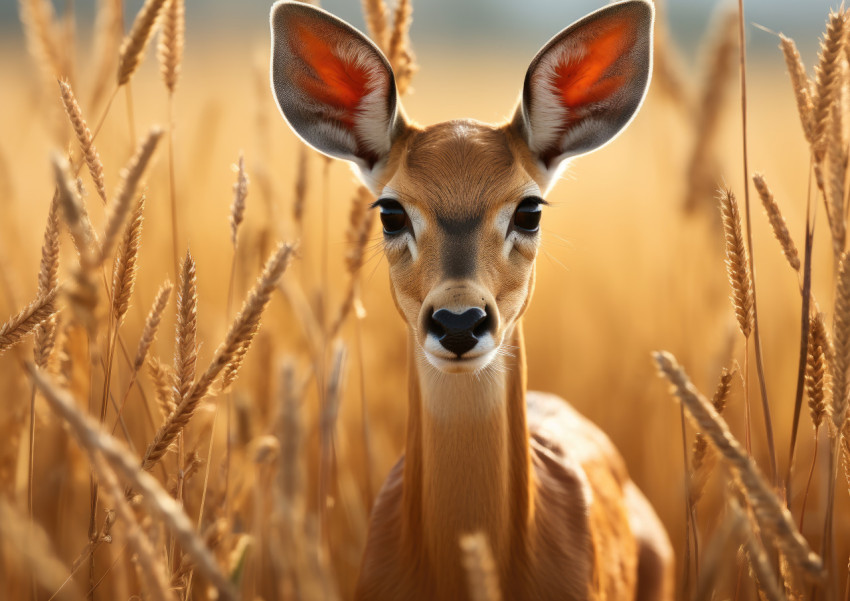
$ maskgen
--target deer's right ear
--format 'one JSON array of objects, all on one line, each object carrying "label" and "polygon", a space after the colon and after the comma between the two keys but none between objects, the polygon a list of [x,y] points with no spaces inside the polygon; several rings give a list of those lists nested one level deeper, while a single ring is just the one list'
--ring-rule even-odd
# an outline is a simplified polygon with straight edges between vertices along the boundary
[{"label": "deer's right ear", "polygon": [[380,50],[362,34],[345,22],[322,10],[300,2],[278,1],[271,9],[272,58],[271,63],[271,86],[281,113],[292,128],[303,140],[324,154],[354,162],[367,180],[372,178],[388,156],[392,142],[404,127],[404,121],[398,110],[397,94],[392,69]]}]

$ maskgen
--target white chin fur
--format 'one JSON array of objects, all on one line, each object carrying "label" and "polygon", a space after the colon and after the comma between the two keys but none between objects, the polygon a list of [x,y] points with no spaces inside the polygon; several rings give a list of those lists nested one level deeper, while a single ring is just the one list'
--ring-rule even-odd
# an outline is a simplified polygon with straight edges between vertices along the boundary
[{"label": "white chin fur", "polygon": [[427,349],[423,349],[425,357],[434,368],[444,373],[453,374],[467,374],[477,372],[487,367],[497,355],[497,349],[493,348],[487,351],[468,358],[464,357],[460,359],[454,358],[447,358],[434,354]]}]

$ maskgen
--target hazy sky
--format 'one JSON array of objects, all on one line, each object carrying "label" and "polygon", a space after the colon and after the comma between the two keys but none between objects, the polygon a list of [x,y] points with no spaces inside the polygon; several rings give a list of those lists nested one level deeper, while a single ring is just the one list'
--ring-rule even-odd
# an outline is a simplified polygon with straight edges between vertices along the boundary
[{"label": "hazy sky", "polygon": [[[508,45],[525,48],[528,44],[542,42],[579,17],[604,4],[601,0],[414,0],[413,42],[422,44],[473,45],[479,49],[496,40],[501,47]],[[829,8],[837,4],[836,0],[745,0],[746,20],[786,34],[798,40],[805,53],[814,53],[816,35],[823,27]],[[258,38],[267,35],[268,0],[187,0],[191,35],[221,35],[228,38],[232,34],[256,31]],[[730,0],[665,0],[668,6],[674,35],[684,46],[699,38],[715,6],[735,4]],[[322,0],[322,6],[363,29],[360,0]],[[18,30],[16,0],[0,0],[0,36],[14,36]],[[96,0],[74,0],[81,27],[90,26]],[[762,31],[750,29],[750,41],[753,48],[760,49],[775,46],[775,38]],[[135,14],[143,0],[126,0],[127,14]],[[57,7],[63,7],[68,0],[53,0]],[[807,62],[812,62],[813,56],[806,56]]]}]

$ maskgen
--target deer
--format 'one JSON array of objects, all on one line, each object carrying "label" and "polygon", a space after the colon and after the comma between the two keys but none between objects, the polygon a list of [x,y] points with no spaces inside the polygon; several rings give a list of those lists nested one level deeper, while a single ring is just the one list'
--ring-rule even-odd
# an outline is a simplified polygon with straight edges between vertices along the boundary
[{"label": "deer", "polygon": [[392,298],[408,329],[408,420],[404,453],[389,473],[373,506],[355,594],[357,600],[469,599],[470,595],[459,542],[465,534],[484,533],[504,600],[653,600],[673,598],[673,554],[667,533],[648,500],[631,480],[622,457],[605,434],[558,396],[528,391],[522,320],[533,294],[544,198],[569,160],[607,145],[631,122],[643,102],[651,78],[654,8],[648,0],[626,0],[598,9],[555,35],[530,62],[516,110],[504,123],[492,125],[464,118],[423,127],[412,121],[401,107],[392,68],[377,46],[348,23],[319,8],[290,0],[281,0],[271,7],[271,90],[283,118],[302,141],[327,156],[349,162],[377,200],[371,207],[380,211]]}]

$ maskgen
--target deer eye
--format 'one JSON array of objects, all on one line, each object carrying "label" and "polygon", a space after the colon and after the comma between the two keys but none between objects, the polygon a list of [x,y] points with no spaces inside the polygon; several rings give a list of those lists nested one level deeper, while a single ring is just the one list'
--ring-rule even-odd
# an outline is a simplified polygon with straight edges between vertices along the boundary
[{"label": "deer eye", "polygon": [[380,216],[383,227],[384,234],[391,236],[400,234],[409,228],[409,219],[404,209],[400,203],[393,199],[385,199],[378,200],[376,204],[380,207]]},{"label": "deer eye", "polygon": [[542,213],[541,208],[545,201],[537,197],[527,197],[521,201],[516,210],[513,219],[513,224],[516,229],[528,233],[532,233],[538,231]]}]

